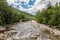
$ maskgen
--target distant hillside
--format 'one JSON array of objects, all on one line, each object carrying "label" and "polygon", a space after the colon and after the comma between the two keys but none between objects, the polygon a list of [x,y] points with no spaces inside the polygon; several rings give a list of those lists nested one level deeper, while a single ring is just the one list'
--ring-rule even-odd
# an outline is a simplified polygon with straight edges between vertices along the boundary
[{"label": "distant hillside", "polygon": [[21,11],[13,8],[13,7],[7,5],[7,2],[4,0],[0,0],[0,25],[4,24],[8,23],[6,24],[18,22],[22,19],[29,19],[29,20],[34,18],[34,16]]},{"label": "distant hillside", "polygon": [[5,4],[6,5],[12,9],[11,12],[13,9],[13,12],[21,14],[26,15],[25,17],[29,16],[28,17],[30,18],[31,16],[33,19],[34,16],[28,13],[24,12],[20,10],[18,10],[10,6],[8,6],[6,1],[4,0],[0,0],[3,1]]},{"label": "distant hillside", "polygon": [[30,19],[34,19],[35,16],[28,13],[24,12],[20,10],[18,10],[14,8],[13,10],[19,14],[24,15],[26,17],[24,18]]}]

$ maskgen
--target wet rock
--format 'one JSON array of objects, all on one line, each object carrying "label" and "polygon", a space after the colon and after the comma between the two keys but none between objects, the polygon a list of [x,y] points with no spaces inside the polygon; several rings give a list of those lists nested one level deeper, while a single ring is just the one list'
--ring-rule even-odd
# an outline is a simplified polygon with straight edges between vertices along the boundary
[{"label": "wet rock", "polygon": [[[18,24],[12,25],[12,29],[9,30],[9,29],[8,30],[10,31],[2,31],[2,33],[0,33],[0,38],[1,38],[1,40],[54,40],[54,38],[57,38],[57,37],[60,38],[59,35],[57,36],[56,35],[51,35],[51,34],[54,34],[53,31],[47,29],[47,27],[45,27],[45,25],[42,25],[40,24],[41,27],[39,27],[38,23],[36,23],[35,21],[28,21],[28,22],[24,22],[24,23],[18,23]],[[45,28],[46,28],[46,31]],[[14,29],[14,30],[11,30]],[[43,26],[44,26],[44,27]],[[1,31],[1,30],[0,30]],[[3,39],[2,39],[3,38]]]}]

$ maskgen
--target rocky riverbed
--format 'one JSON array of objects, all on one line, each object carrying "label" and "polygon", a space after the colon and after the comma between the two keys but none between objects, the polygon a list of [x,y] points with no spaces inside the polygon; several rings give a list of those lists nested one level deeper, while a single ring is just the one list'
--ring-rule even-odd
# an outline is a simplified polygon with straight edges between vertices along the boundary
[{"label": "rocky riverbed", "polygon": [[[43,24],[40,24],[35,21],[31,20],[32,21],[23,22],[9,25],[6,25],[6,28],[1,26],[0,27],[0,40],[60,40],[60,31],[56,29],[49,28],[49,27]],[[7,29],[8,29],[8,30],[7,31]]]}]

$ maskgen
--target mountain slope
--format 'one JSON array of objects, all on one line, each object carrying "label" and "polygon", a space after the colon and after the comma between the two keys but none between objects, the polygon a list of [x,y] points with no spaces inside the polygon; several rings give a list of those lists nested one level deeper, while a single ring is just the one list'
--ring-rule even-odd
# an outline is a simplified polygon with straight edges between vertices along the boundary
[{"label": "mountain slope", "polygon": [[13,23],[18,22],[22,19],[32,19],[34,17],[31,15],[26,13],[16,9],[10,6],[8,6],[5,0],[0,0],[0,25]]},{"label": "mountain slope", "polygon": [[[8,5],[6,1],[4,0],[2,0],[2,1],[7,4],[3,4],[6,6],[11,9],[10,10],[10,11],[15,13],[23,15],[28,18],[31,18],[29,17],[33,18],[34,16],[25,12],[22,11],[14,8],[15,7],[8,6]],[[1,1],[1,0],[0,0],[0,1]]]}]

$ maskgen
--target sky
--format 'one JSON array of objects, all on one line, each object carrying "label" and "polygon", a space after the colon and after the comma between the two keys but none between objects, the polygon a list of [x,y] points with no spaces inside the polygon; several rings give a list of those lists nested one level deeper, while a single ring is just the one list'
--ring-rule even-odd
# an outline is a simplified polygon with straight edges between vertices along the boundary
[{"label": "sky", "polygon": [[60,0],[10,0],[6,0],[9,6],[11,6],[15,8],[16,9],[29,13],[33,15],[35,15],[38,10],[42,10],[44,7],[45,9],[49,1],[52,3],[50,4],[55,4],[56,2],[60,2]]}]

